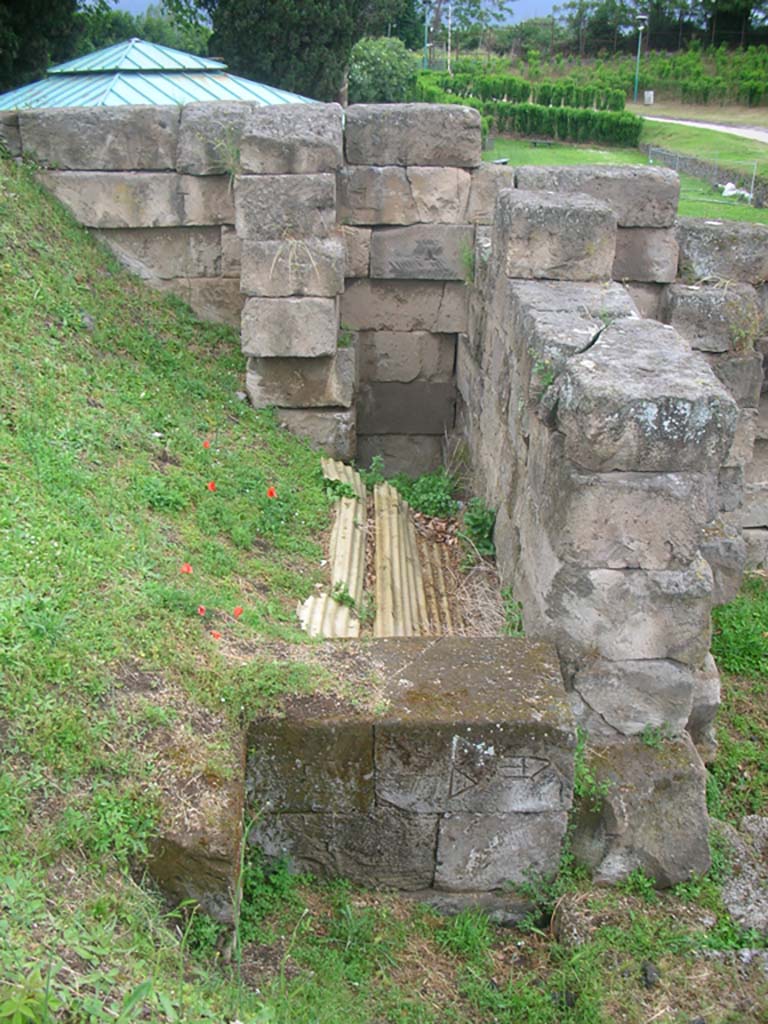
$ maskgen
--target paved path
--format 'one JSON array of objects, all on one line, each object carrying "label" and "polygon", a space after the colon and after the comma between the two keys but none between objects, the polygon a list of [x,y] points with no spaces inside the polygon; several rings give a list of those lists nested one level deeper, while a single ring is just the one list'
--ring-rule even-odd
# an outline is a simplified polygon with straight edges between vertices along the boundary
[{"label": "paved path", "polygon": [[688,120],[679,120],[670,118],[641,115],[647,120],[657,122],[669,123],[704,129],[714,130],[768,144],[768,128],[728,126]]}]

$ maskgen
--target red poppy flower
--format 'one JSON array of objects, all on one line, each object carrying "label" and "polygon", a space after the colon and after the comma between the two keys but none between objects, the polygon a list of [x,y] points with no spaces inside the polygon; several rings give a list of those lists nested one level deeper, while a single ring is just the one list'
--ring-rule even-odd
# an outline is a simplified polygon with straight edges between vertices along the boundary
[{"label": "red poppy flower", "polygon": [[238,606],[234,608],[233,615],[235,619],[239,619],[239,618],[243,613],[243,608],[240,606]]},{"label": "red poppy flower", "polygon": [[202,445],[204,449],[209,449],[211,445],[211,443],[209,439],[207,439],[203,441]]},{"label": "red poppy flower", "polygon": [[218,631],[214,630],[210,630],[210,634],[213,640],[217,641],[221,639],[222,634]]},{"label": "red poppy flower", "polygon": [[273,498],[277,498],[277,494],[276,490],[274,486],[270,486],[267,490],[267,497],[271,499]]},{"label": "red poppy flower", "polygon": [[212,492],[216,491],[216,485],[214,481],[210,481],[207,485],[207,489]]},{"label": "red poppy flower", "polygon": [[193,572],[192,566],[189,563],[185,562],[180,566],[180,574],[192,574]]},{"label": "red poppy flower", "polygon": [[206,610],[205,606],[201,605],[197,607],[197,611],[200,616],[204,616],[206,614]]}]

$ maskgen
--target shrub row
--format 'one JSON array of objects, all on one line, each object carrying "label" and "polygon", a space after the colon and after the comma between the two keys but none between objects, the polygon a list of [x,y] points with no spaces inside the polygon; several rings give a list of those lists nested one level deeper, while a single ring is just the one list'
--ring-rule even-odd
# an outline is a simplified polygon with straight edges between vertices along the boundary
[{"label": "shrub row", "polygon": [[604,88],[588,84],[580,84],[570,78],[554,81],[531,82],[517,76],[506,74],[486,74],[479,72],[462,72],[454,74],[426,72],[421,77],[432,82],[445,92],[465,99],[500,100],[516,103],[532,102],[542,106],[567,107],[619,111],[625,108],[625,92],[617,88]]}]

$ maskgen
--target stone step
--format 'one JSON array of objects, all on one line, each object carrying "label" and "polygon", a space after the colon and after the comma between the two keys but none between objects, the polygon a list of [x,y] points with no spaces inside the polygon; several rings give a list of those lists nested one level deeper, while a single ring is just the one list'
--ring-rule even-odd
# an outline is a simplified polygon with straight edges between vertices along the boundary
[{"label": "stone step", "polygon": [[430,626],[422,570],[419,557],[416,535],[408,505],[391,485],[384,483],[376,486],[374,491],[376,536],[375,567],[375,587],[376,615],[374,623],[374,636],[378,638],[418,636],[428,635]]}]

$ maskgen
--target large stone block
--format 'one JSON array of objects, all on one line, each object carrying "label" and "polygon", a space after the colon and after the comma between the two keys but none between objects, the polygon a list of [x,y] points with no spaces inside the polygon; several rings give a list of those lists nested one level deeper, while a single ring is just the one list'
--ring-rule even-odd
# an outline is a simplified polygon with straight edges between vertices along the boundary
[{"label": "large stone block", "polygon": [[749,528],[764,527],[768,526],[768,482],[747,484],[744,489],[743,505],[739,512],[739,517],[742,527]]},{"label": "large stone block", "polygon": [[221,229],[217,227],[146,228],[104,229],[94,233],[128,269],[145,279],[168,279],[186,277],[213,277],[221,274],[222,262]]},{"label": "large stone block", "polygon": [[345,877],[354,884],[391,887],[406,890],[418,890],[432,885],[438,816],[409,814],[390,808],[376,810],[367,815],[323,813],[263,815],[250,832],[248,842],[260,847],[268,858],[277,859],[287,857],[291,870],[301,873],[309,872],[320,877]]},{"label": "large stone block", "polygon": [[727,287],[674,284],[664,290],[660,318],[670,324],[696,349],[706,352],[744,351],[753,348],[761,329],[762,314],[755,289],[747,284],[731,283]]},{"label": "large stone block", "polygon": [[374,804],[373,726],[361,716],[357,720],[348,713],[316,719],[293,720],[290,715],[280,718],[272,716],[254,720],[248,727],[246,781],[249,803],[266,813],[310,813],[317,812],[348,813],[373,811]]},{"label": "large stone block", "polygon": [[345,149],[348,164],[411,165],[473,167],[481,163],[481,134],[479,113],[472,108],[455,105],[387,104],[353,105],[346,110]]},{"label": "large stone block", "polygon": [[768,568],[768,527],[746,528],[741,532],[745,541],[747,554],[746,563],[746,569]]},{"label": "large stone block", "polygon": [[[756,442],[757,411],[753,409],[741,409],[738,418],[733,443],[724,461],[724,466],[729,467],[739,466],[747,467],[747,476],[748,482],[754,482],[749,475],[752,461],[757,457],[756,444],[762,446],[763,442]],[[768,477],[768,456],[766,462],[766,477]]]},{"label": "large stone block", "polygon": [[298,296],[335,296],[344,289],[344,248],[340,237],[273,240],[268,241],[246,238],[242,244],[241,291],[251,295],[269,297]]},{"label": "large stone block", "polygon": [[383,471],[386,476],[391,476],[401,472],[413,477],[436,471],[443,463],[442,439],[439,435],[386,434],[382,435],[360,435],[357,442],[358,464],[368,467],[376,456],[383,461]]},{"label": "large stone block", "polygon": [[253,407],[260,408],[272,406],[306,409],[311,408],[336,407],[349,408],[354,401],[356,384],[356,353],[354,349],[339,349],[335,356],[312,359],[300,358],[248,358],[246,378],[246,390]]},{"label": "large stone block", "polygon": [[343,145],[342,132],[343,110],[338,104],[311,103],[265,106],[251,111],[244,125],[240,145],[240,167],[244,174],[307,174],[336,171],[343,162]]},{"label": "large stone block", "polygon": [[371,242],[370,277],[377,278],[449,280],[462,280],[468,275],[467,261],[472,259],[473,241],[473,227],[460,225],[415,225],[406,227],[393,227],[374,229]]},{"label": "large stone block", "polygon": [[180,173],[198,175],[237,174],[239,170],[240,141],[244,125],[252,112],[261,108],[259,104],[239,101],[210,103],[204,102],[185,104],[182,109],[176,168]]},{"label": "large stone block", "polygon": [[694,354],[672,328],[650,321],[623,319],[607,327],[589,351],[571,359],[551,390],[556,426],[565,436],[565,455],[578,466],[600,472],[623,470],[646,472],[709,472],[721,465],[732,443],[737,417],[737,407],[700,355]]},{"label": "large stone block", "polygon": [[668,169],[630,165],[582,165],[563,167],[529,166],[517,168],[516,181],[518,189],[564,193],[584,193],[608,204],[615,214],[620,227],[639,227],[662,228],[670,227],[675,223],[679,193],[679,180],[676,173]]},{"label": "large stone block", "polygon": [[[745,448],[746,458],[742,458],[741,463],[746,464],[745,477],[745,483],[759,483],[768,482],[768,441],[761,440],[754,443],[754,447],[750,450]],[[754,410],[743,410],[742,415],[754,414]],[[748,421],[754,428],[754,419]]]},{"label": "large stone block", "polygon": [[293,434],[309,441],[333,458],[348,462],[354,459],[357,453],[356,434],[356,409],[277,409],[276,413],[279,423]]},{"label": "large stone block", "polygon": [[756,410],[759,404],[763,379],[763,359],[761,354],[753,351],[740,354],[726,355],[707,355],[707,359],[718,378],[732,397],[742,408]]},{"label": "large stone block", "polygon": [[79,222],[87,227],[104,228],[145,228],[216,225],[230,223],[235,219],[229,180],[225,177],[200,179],[189,176],[154,172],[42,171],[39,175],[42,184],[67,206]]},{"label": "large stone block", "polygon": [[701,281],[718,282],[744,282],[757,285],[768,280],[768,226],[734,221],[720,222],[681,218],[676,229],[680,249],[679,266],[680,276],[690,284]]},{"label": "large stone block", "polygon": [[712,654],[707,654],[703,667],[694,673],[694,687],[691,712],[686,728],[701,757],[707,763],[712,760],[716,745],[714,724],[717,711],[721,703],[720,696],[721,690],[719,673]]},{"label": "large stone block", "polygon": [[673,229],[638,228],[625,228],[619,227],[617,232],[616,251],[613,267],[613,279],[641,282],[667,283],[676,280],[678,257],[678,245]]},{"label": "large stone block", "polygon": [[358,225],[405,225],[419,223],[460,223],[466,221],[466,211],[470,186],[470,172],[457,168],[372,166],[356,167],[346,166],[338,173],[339,203],[339,219],[343,224]]},{"label": "large stone block", "polygon": [[426,331],[432,333],[459,333],[467,330],[467,289],[461,283],[425,283],[414,281],[379,281],[361,279],[349,282],[341,298],[341,321],[352,329],[368,331]]},{"label": "large stone block", "polygon": [[233,225],[222,225],[221,230],[221,276],[240,278],[242,267],[242,243]]},{"label": "large stone block", "polygon": [[487,163],[483,163],[472,171],[470,195],[466,219],[471,223],[482,225],[492,225],[494,220],[495,205],[499,192],[506,188],[515,188],[515,168],[510,166]]},{"label": "large stone block", "polygon": [[239,282],[235,279],[215,278],[177,278],[168,280],[158,279],[153,280],[153,286],[176,295],[188,303],[194,312],[200,319],[229,325],[239,330],[244,300],[239,289]]},{"label": "large stone block", "polygon": [[567,813],[548,813],[534,814],[472,814],[452,813],[444,815],[440,820],[437,850],[437,865],[434,881],[435,888],[451,891],[469,891],[481,889],[501,889],[508,885],[529,882],[532,877],[551,878],[557,873],[567,822]]},{"label": "large stone block", "polygon": [[607,280],[611,277],[616,245],[616,217],[606,204],[583,195],[560,195],[553,193],[539,193],[517,189],[502,192],[497,203],[495,240],[508,277],[517,278],[540,278],[560,280],[591,281]]},{"label": "large stone block", "polygon": [[440,382],[452,381],[456,348],[455,335],[417,331],[413,332],[361,332],[359,336],[360,376],[362,382],[395,382],[408,383],[416,380]]},{"label": "large stone block", "polygon": [[701,552],[713,572],[713,605],[724,604],[734,599],[740,590],[746,563],[746,545],[741,535],[741,530],[719,518],[706,525],[702,535]]},{"label": "large stone block", "polygon": [[52,166],[61,170],[158,171],[175,169],[181,108],[177,106],[131,106],[116,107],[67,107],[19,111],[19,122],[24,152],[44,166]]},{"label": "large stone block", "polygon": [[238,176],[235,181],[235,225],[239,237],[265,240],[285,240],[314,237],[326,237],[335,231],[335,177],[330,174],[308,174],[304,175],[258,175]]},{"label": "large stone block", "polygon": [[18,117],[17,111],[0,111],[0,149],[4,148],[10,157],[17,157],[21,156],[22,148]]},{"label": "large stone block", "polygon": [[[248,355],[263,357],[290,357],[309,359],[320,356],[331,356],[336,352],[339,332],[336,300],[329,298],[308,297],[304,298],[248,298],[243,309],[241,336],[242,351]],[[280,404],[293,405],[287,402]]]},{"label": "large stone block", "polygon": [[345,249],[345,265],[344,276],[348,278],[369,276],[371,239],[372,232],[370,228],[363,228],[344,225],[342,229],[342,237]]},{"label": "large stone block", "polygon": [[358,429],[361,434],[426,434],[441,435],[453,429],[455,413],[455,385],[451,383],[436,383],[415,381],[410,383],[372,383],[361,385],[358,400]]}]

